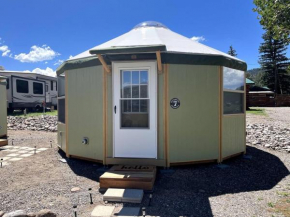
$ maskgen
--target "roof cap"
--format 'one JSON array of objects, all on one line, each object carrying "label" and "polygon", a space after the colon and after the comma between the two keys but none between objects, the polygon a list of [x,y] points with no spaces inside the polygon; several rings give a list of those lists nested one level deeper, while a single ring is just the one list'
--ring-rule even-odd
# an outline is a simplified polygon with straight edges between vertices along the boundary
[{"label": "roof cap", "polygon": [[140,23],[133,28],[134,29],[142,28],[146,27],[150,27],[163,28],[168,29],[165,25],[159,22],[153,21],[147,21]]}]

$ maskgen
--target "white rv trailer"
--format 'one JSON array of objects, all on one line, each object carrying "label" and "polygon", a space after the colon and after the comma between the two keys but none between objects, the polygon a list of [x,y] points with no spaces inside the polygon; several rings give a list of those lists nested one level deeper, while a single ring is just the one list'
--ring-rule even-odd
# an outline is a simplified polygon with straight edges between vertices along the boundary
[{"label": "white rv trailer", "polygon": [[10,71],[4,70],[0,71],[0,75],[7,77],[7,87],[6,85],[7,93],[7,102],[8,110],[12,111],[16,109],[26,109],[24,108],[33,109],[38,109],[42,107],[45,101],[45,107],[57,106],[57,78],[40,74],[32,73],[28,72],[14,71]]}]

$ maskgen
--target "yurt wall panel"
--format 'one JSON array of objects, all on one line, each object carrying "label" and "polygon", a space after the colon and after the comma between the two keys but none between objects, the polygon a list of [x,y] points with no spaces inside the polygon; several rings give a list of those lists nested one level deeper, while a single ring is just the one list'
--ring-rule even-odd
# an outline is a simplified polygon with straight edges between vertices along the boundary
[{"label": "yurt wall panel", "polygon": [[245,151],[245,118],[244,114],[240,114],[242,115],[225,115],[223,116],[222,127],[222,158],[225,158]]},{"label": "yurt wall panel", "polygon": [[0,80],[0,137],[6,135],[7,135],[7,104],[6,87],[6,82],[1,82]]},{"label": "yurt wall panel", "polygon": [[168,132],[169,140],[169,159],[170,163],[202,161],[218,159],[219,155],[219,66],[190,65],[169,64],[168,75],[169,103],[172,98],[178,98],[180,101],[180,108],[174,109],[169,106],[169,128]]},{"label": "yurt wall panel", "polygon": [[[92,67],[69,70],[66,76],[67,82],[68,84],[66,98],[67,102],[68,132],[68,150],[69,155],[98,160],[103,160],[103,70],[101,65]],[[89,141],[88,144],[82,144],[83,137],[87,137]]]}]

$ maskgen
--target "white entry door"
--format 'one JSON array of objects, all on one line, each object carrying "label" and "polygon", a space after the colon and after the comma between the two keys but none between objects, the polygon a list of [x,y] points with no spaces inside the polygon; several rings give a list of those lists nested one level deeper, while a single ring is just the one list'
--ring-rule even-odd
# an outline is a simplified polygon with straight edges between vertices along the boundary
[{"label": "white entry door", "polygon": [[135,158],[157,158],[157,71],[156,61],[147,61],[145,62],[113,62],[113,100],[114,140],[114,157]]}]

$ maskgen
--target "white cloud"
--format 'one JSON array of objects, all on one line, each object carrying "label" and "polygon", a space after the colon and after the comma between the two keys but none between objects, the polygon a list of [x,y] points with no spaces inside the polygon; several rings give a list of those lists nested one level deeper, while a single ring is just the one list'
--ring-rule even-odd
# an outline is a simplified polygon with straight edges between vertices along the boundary
[{"label": "white cloud", "polygon": [[53,64],[56,65],[60,65],[65,61],[63,60],[58,60]]},{"label": "white cloud", "polygon": [[11,50],[10,51],[7,45],[4,45],[0,47],[0,51],[2,52],[2,56],[5,57],[5,56],[9,56],[9,52],[10,54]]},{"label": "white cloud", "polygon": [[32,71],[26,70],[23,72],[28,72],[40,74],[49,76],[56,77],[56,72],[52,69],[48,67],[46,69],[42,69],[38,68],[33,69]]},{"label": "white cloud", "polygon": [[14,56],[14,59],[18,60],[21,62],[38,62],[47,60],[51,60],[57,56],[61,55],[60,54],[52,50],[49,46],[45,45],[44,44],[41,48],[35,45],[33,47],[32,45],[30,52],[26,54],[27,53],[21,53],[17,55]]},{"label": "white cloud", "polygon": [[205,38],[202,36],[194,36],[190,39],[197,42],[200,42],[205,41]]},{"label": "white cloud", "polygon": [[72,59],[74,57],[71,55],[70,54],[69,59]]}]

